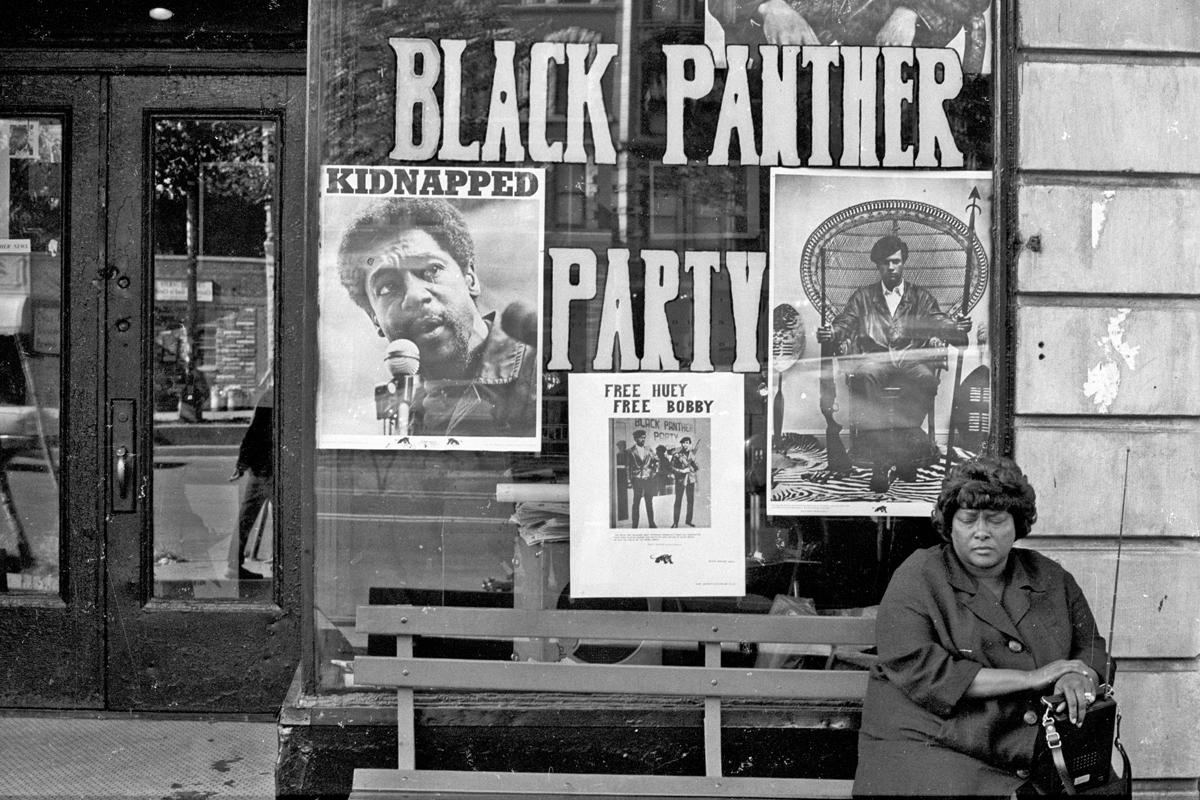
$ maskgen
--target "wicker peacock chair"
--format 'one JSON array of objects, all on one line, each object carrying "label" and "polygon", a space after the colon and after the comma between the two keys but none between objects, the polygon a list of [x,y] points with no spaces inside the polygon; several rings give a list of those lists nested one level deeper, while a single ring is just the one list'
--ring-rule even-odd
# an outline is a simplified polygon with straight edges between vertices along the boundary
[{"label": "wicker peacock chair", "polygon": [[[905,281],[919,285],[932,294],[945,313],[969,312],[985,295],[989,278],[989,261],[981,243],[965,222],[943,209],[924,202],[894,199],[868,201],[839,211],[820,224],[807,239],[799,264],[801,282],[806,295],[826,325],[835,318],[856,290],[879,279],[870,255],[873,246],[882,236],[895,235],[905,241],[910,250],[904,271]],[[876,445],[859,436],[862,414],[850,413],[851,456],[857,464],[879,461]],[[931,399],[922,414],[928,419],[925,461],[935,458],[937,452]],[[912,439],[895,447],[914,451]],[[940,367],[945,368],[945,353],[940,354]],[[846,373],[849,387],[853,376]]]}]

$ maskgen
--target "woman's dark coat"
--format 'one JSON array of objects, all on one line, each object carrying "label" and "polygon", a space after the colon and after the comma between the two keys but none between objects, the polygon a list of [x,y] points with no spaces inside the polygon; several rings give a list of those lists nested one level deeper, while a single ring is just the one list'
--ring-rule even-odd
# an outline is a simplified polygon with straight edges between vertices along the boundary
[{"label": "woman's dark coat", "polygon": [[881,602],[877,622],[879,662],[871,671],[864,707],[854,794],[977,795],[1007,796],[1027,778],[1040,728],[1040,695],[1048,692],[1032,692],[987,699],[965,698],[965,692],[982,666],[1030,671],[1058,659],[1079,659],[1091,666],[1103,680],[1107,650],[1087,602],[1072,576],[1054,561],[1031,550],[1014,548],[1010,554],[1002,605],[964,569],[950,544],[913,553],[896,571]]}]

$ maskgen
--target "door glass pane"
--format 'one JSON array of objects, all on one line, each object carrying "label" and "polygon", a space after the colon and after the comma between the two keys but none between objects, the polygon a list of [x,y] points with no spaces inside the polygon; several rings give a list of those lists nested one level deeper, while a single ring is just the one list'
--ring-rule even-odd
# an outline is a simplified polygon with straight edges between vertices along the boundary
[{"label": "door glass pane", "polygon": [[63,216],[63,124],[60,117],[0,117],[0,565],[0,591],[56,593],[59,588],[59,424],[61,368],[61,273],[64,241]]},{"label": "door glass pane", "polygon": [[270,600],[273,556],[273,364],[274,346],[276,124],[260,120],[163,117],[152,123],[153,341],[154,468],[153,487],[155,597]]}]

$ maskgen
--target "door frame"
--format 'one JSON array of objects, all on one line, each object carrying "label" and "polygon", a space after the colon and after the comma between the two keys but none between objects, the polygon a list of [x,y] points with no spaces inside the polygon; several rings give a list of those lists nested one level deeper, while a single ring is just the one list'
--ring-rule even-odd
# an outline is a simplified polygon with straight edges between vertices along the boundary
[{"label": "door frame", "polygon": [[63,163],[64,234],[61,255],[61,358],[59,452],[59,591],[57,595],[0,594],[0,638],[7,643],[0,651],[0,706],[102,708],[104,701],[104,584],[101,495],[95,476],[99,473],[98,427],[100,370],[98,266],[105,260],[101,216],[97,212],[103,202],[102,134],[103,82],[99,75],[28,76],[0,73],[0,115],[62,115],[64,122]]},{"label": "door frame", "polygon": [[[216,668],[242,685],[248,668],[258,689],[225,702],[177,703],[168,690],[162,703],[136,705],[136,709],[249,713],[278,711],[300,655],[302,576],[301,520],[312,503],[300,483],[306,398],[308,298],[311,293],[305,258],[303,151],[304,147],[305,55],[304,51],[236,52],[53,50],[0,50],[0,114],[64,116],[64,234],[63,251],[60,518],[60,590],[57,595],[0,594],[0,639],[16,645],[0,649],[0,708],[135,709],[107,691],[120,680],[107,668],[106,646],[122,637],[119,620],[165,612],[197,619],[210,612],[203,603],[187,604],[186,609],[146,600],[141,585],[132,587],[138,598],[130,614],[105,616],[106,603],[130,592],[129,572],[140,585],[144,566],[105,571],[131,547],[141,555],[151,530],[139,529],[135,543],[117,541],[126,531],[106,530],[109,447],[104,435],[107,416],[105,336],[130,301],[112,303],[113,285],[106,222],[109,182],[124,166],[109,150],[110,90],[115,75],[234,77],[244,82],[285,82],[290,96],[279,117],[279,162],[293,164],[281,176],[276,289],[276,397],[288,399],[276,407],[276,588],[267,637],[278,643],[266,668],[261,659],[223,660]],[[155,645],[167,649],[189,637],[187,626],[168,631]],[[146,286],[147,265],[138,260],[138,286]],[[262,614],[262,607],[231,612],[233,617]],[[169,675],[166,682],[180,691],[187,683]]]},{"label": "door frame", "polygon": [[[113,399],[133,399],[138,419],[133,486],[147,488],[136,513],[108,513],[105,522],[108,563],[106,694],[108,708],[124,710],[267,713],[278,709],[299,659],[300,603],[299,504],[286,499],[298,484],[297,410],[287,402],[276,402],[276,537],[273,603],[158,599],[153,596],[153,435],[150,363],[153,311],[153,260],[149,223],[150,125],[153,116],[219,116],[271,118],[277,125],[279,207],[276,255],[275,362],[277,399],[297,398],[304,354],[296,330],[307,278],[304,266],[304,78],[285,74],[229,75],[169,75],[112,76],[109,89],[109,160],[107,234],[109,252],[103,320],[106,355],[102,404],[106,414]],[[111,507],[116,447],[108,441],[102,461],[109,487],[105,504]]]}]

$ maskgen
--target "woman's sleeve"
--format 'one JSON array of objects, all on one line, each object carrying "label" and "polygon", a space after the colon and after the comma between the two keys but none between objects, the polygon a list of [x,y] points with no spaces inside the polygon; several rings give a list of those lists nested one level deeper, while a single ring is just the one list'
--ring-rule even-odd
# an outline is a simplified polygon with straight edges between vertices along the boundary
[{"label": "woman's sleeve", "polygon": [[[1108,651],[1108,645],[1098,628],[1093,614],[1087,601],[1072,575],[1064,570],[1064,580],[1072,628],[1071,658],[1082,660],[1095,670],[1101,682],[1105,682]],[[1113,676],[1108,676],[1109,681]]]},{"label": "woman's sleeve", "polygon": [[941,642],[937,630],[947,631],[945,620],[936,620],[937,607],[925,583],[918,565],[909,562],[907,566],[916,568],[898,570],[886,591],[879,610],[876,629],[880,669],[887,680],[902,690],[913,702],[942,717],[950,715],[982,667],[980,663],[953,655]]}]

